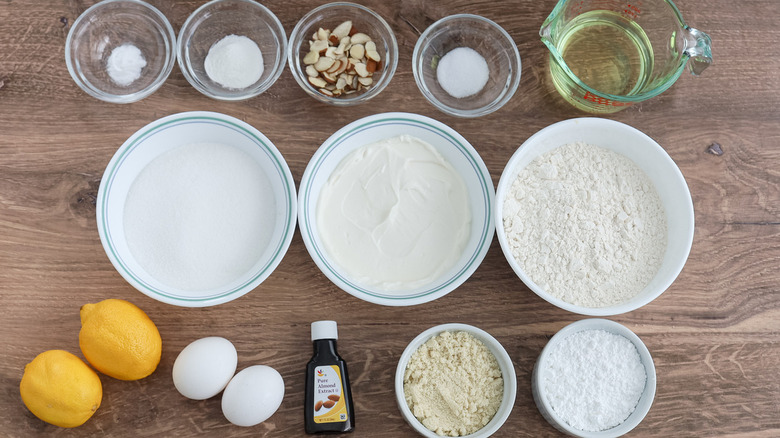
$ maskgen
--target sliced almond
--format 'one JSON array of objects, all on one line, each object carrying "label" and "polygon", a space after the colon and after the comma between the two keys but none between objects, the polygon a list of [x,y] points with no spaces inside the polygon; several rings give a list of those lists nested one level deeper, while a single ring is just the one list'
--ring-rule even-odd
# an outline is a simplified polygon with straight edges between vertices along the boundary
[{"label": "sliced almond", "polygon": [[341,74],[346,71],[347,67],[349,63],[348,59],[344,58],[343,58],[339,60],[340,64],[338,69],[333,73],[337,75]]},{"label": "sliced almond", "polygon": [[327,83],[331,84],[335,84],[337,80],[336,77],[326,72],[322,72],[321,75],[322,79],[324,79]]},{"label": "sliced almond", "polygon": [[328,41],[330,35],[330,31],[322,28],[319,28],[316,35],[317,35],[317,39],[325,41]]},{"label": "sliced almond", "polygon": [[354,33],[356,34],[352,35],[350,40],[351,44],[364,44],[372,40],[371,39],[370,37],[364,33]]},{"label": "sliced almond", "polygon": [[336,89],[338,89],[342,90],[346,87],[347,83],[346,79],[343,77],[339,77],[336,83]]},{"label": "sliced almond", "polygon": [[324,56],[330,57],[331,58],[336,59],[338,58],[338,54],[335,53],[337,48],[335,47],[328,47],[325,51]]},{"label": "sliced almond", "polygon": [[313,65],[308,65],[305,70],[307,75],[310,77],[318,77],[319,75],[319,73]]},{"label": "sliced almond", "polygon": [[310,47],[310,51],[315,51],[321,54],[325,52],[325,51],[329,46],[328,41],[326,40],[317,40],[312,43]]},{"label": "sliced almond", "polygon": [[371,59],[368,59],[366,63],[366,68],[369,73],[373,74],[377,69],[377,62]]},{"label": "sliced almond", "polygon": [[309,77],[308,79],[310,83],[314,86],[318,88],[322,88],[326,86],[327,82],[323,79],[319,77]]},{"label": "sliced almond", "polygon": [[367,70],[366,65],[365,63],[360,62],[355,64],[355,72],[361,77],[366,77],[370,74]]},{"label": "sliced almond", "polygon": [[379,53],[376,51],[371,51],[367,50],[366,53],[366,57],[371,60],[378,62],[381,61],[381,57]]},{"label": "sliced almond", "polygon": [[338,25],[336,28],[334,28],[331,34],[336,36],[340,39],[344,37],[348,36],[352,28],[352,21],[348,20]]},{"label": "sliced almond", "polygon": [[359,79],[358,77],[358,82],[363,85],[367,87],[371,85],[373,83],[373,79],[370,77],[360,77]]},{"label": "sliced almond", "polygon": [[361,44],[353,44],[350,49],[350,56],[358,60],[362,60],[365,54],[365,49],[363,45]]},{"label": "sliced almond", "polygon": [[329,74],[333,75],[334,77],[338,74],[337,71],[340,68],[342,60],[334,60],[334,62],[332,66],[325,71]]},{"label": "sliced almond", "polygon": [[303,63],[307,65],[311,65],[316,63],[319,60],[320,56],[318,52],[314,51],[310,51],[310,52],[306,54],[303,60]]},{"label": "sliced almond", "polygon": [[325,95],[331,97],[333,97],[333,93],[331,91],[324,88],[320,88],[319,91],[320,92]]},{"label": "sliced almond", "polygon": [[376,46],[375,42],[371,41],[369,41],[364,44],[364,45],[367,52],[370,51],[376,51]]},{"label": "sliced almond", "polygon": [[330,58],[325,56],[321,56],[314,65],[315,69],[321,72],[325,71],[332,67],[335,61],[333,58]]}]

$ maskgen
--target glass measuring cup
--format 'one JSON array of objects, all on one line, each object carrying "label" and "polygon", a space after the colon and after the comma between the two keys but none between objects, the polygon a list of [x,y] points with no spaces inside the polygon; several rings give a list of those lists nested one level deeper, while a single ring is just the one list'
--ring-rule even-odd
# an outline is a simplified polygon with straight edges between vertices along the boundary
[{"label": "glass measuring cup", "polygon": [[658,95],[669,88],[680,77],[687,64],[693,75],[698,75],[712,62],[711,39],[707,34],[686,25],[677,7],[669,0],[560,0],[540,29],[541,39],[550,51],[550,72],[554,86],[566,100],[579,109],[593,113],[612,113]]}]

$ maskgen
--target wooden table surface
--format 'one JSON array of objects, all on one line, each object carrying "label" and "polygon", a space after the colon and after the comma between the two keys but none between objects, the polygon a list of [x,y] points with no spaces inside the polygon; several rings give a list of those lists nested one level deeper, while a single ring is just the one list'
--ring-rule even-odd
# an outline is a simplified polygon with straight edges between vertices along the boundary
[{"label": "wooden table surface", "polygon": [[[512,272],[495,239],[482,265],[464,285],[434,302],[412,307],[385,307],[358,300],[335,287],[312,263],[298,232],[280,266],[254,292],[228,303],[210,308],[182,308],[158,302],[141,294],[120,277],[105,255],[96,229],[95,198],[104,168],[118,147],[135,131],[155,119],[181,111],[210,110],[240,118],[262,131],[282,152],[298,185],[308,160],[323,141],[341,126],[362,117],[385,111],[405,111],[433,117],[458,130],[481,154],[496,184],[509,157],[526,138],[553,122],[587,115],[566,104],[551,87],[547,73],[547,53],[537,33],[556,0],[520,1],[476,0],[363,2],[385,17],[397,34],[400,56],[397,73],[388,87],[368,105],[339,109],[317,103],[300,89],[287,69],[266,94],[234,104],[207,99],[188,84],[177,66],[163,87],[143,101],[127,105],[108,104],[89,97],[76,86],[66,70],[63,53],[68,27],[94,1],[0,1],[0,436],[38,436],[303,436],[303,370],[310,356],[309,325],[315,319],[336,319],[340,330],[339,350],[349,364],[356,408],[357,437],[416,437],[401,417],[394,398],[393,377],[400,354],[411,339],[433,325],[454,322],[476,325],[494,335],[513,357],[519,390],[512,414],[496,436],[557,436],[533,404],[529,380],[535,360],[549,338],[568,323],[585,318],[554,307],[533,294]],[[658,299],[639,310],[610,318],[628,326],[644,340],[654,358],[658,376],[657,397],[646,419],[631,434],[635,436],[780,436],[780,99],[780,15],[777,0],[681,0],[677,3],[688,23],[712,35],[715,63],[700,78],[685,75],[662,96],[608,117],[636,127],[662,144],[683,172],[692,194],[696,216],[695,238],[688,262],[675,283]],[[85,425],[63,430],[38,420],[23,406],[18,389],[24,365],[46,349],[64,349],[81,356],[78,343],[80,305],[108,298],[125,298],[147,311],[164,338],[162,359],[156,373],[140,381],[126,382],[100,375],[105,390],[101,407]],[[411,70],[411,57],[418,30],[453,13],[477,13],[500,23],[516,41],[522,57],[522,80],[516,96],[500,111],[478,119],[457,119],[437,111],[418,93]],[[205,336],[224,336],[237,345],[240,369],[253,364],[268,364],[282,373],[287,391],[279,411],[267,421],[250,429],[233,426],[222,417],[219,396],[205,401],[188,401],[174,389],[170,373],[177,354],[187,343]],[[288,33],[303,14],[323,1],[271,0],[264,3],[278,16]],[[179,30],[187,16],[203,1],[152,1]],[[714,141],[723,146],[721,156],[706,152]]]}]

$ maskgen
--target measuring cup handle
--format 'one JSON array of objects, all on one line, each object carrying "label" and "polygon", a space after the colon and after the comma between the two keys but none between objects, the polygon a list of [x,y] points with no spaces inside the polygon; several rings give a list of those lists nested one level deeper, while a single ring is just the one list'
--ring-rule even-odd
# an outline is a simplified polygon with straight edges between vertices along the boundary
[{"label": "measuring cup handle", "polygon": [[686,47],[684,51],[689,57],[688,65],[690,72],[694,75],[699,75],[712,63],[711,42],[710,36],[706,33],[687,26],[684,30],[686,38]]}]

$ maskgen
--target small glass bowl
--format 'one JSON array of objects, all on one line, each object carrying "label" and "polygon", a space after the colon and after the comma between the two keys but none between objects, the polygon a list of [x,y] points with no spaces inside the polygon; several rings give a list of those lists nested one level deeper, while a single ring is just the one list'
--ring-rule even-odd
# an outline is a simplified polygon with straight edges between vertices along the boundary
[{"label": "small glass bowl", "polygon": [[[412,60],[414,78],[422,94],[439,110],[450,115],[462,117],[479,117],[496,111],[509,101],[518,88],[521,74],[521,62],[518,50],[510,35],[502,28],[492,21],[480,16],[468,14],[457,14],[440,19],[425,30],[418,39],[414,49]],[[486,61],[489,71],[488,81],[478,93],[464,98],[456,98],[447,93],[438,82],[436,70],[439,60],[452,50],[459,47],[468,47],[479,53]]]},{"label": "small glass bowl", "polygon": [[[106,0],[92,6],[79,16],[70,29],[65,43],[65,58],[68,71],[78,86],[88,94],[100,100],[113,103],[132,103],[151,95],[164,83],[172,70],[175,60],[173,53],[176,39],[174,31],[166,17],[156,8],[140,0]],[[139,49],[146,62],[146,66],[142,68],[140,77],[124,87],[114,82],[107,71],[107,62],[114,49],[125,44],[131,44]]]},{"label": "small glass bowl", "polygon": [[[263,93],[278,79],[284,68],[284,55],[287,45],[286,33],[277,17],[265,6],[250,0],[213,0],[196,9],[187,19],[180,30],[177,45],[177,57],[179,66],[187,81],[197,90],[207,96],[217,100],[234,101],[245,100]],[[212,46],[223,38],[230,35],[245,36],[256,43],[262,53],[264,69],[260,78],[250,86],[239,89],[228,88],[211,79],[205,69],[204,62]]]},{"label": "small glass bowl", "polygon": [[[295,79],[305,92],[319,101],[337,106],[346,106],[363,103],[376,96],[389,84],[396,70],[398,61],[398,45],[393,31],[385,20],[369,8],[357,4],[345,2],[337,2],[323,5],[311,11],[300,19],[290,35],[290,43],[287,53],[289,67]],[[375,43],[381,58],[382,68],[372,75],[373,84],[368,88],[350,95],[328,96],[318,91],[308,80],[303,59],[308,52],[309,46],[313,34],[320,28],[332,30],[346,20],[351,20],[355,29],[370,36]]]}]

